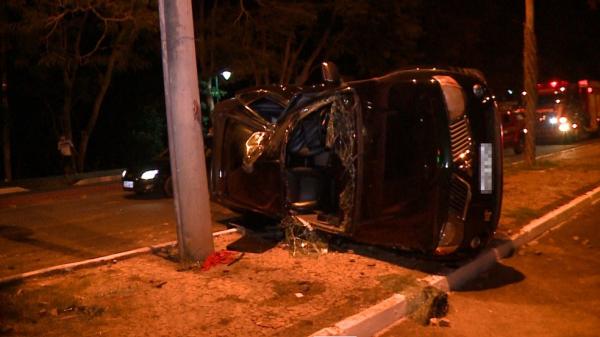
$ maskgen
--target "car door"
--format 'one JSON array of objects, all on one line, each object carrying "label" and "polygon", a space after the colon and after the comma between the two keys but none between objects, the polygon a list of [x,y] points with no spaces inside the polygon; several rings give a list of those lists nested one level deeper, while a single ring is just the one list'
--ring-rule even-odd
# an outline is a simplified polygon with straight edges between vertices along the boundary
[{"label": "car door", "polygon": [[211,185],[213,197],[232,208],[241,211],[250,211],[274,215],[281,212],[281,175],[278,155],[263,155],[265,145],[271,136],[288,101],[283,97],[267,90],[260,89],[239,95],[234,99],[222,103],[217,106],[213,115],[214,137],[213,161],[211,169]]}]

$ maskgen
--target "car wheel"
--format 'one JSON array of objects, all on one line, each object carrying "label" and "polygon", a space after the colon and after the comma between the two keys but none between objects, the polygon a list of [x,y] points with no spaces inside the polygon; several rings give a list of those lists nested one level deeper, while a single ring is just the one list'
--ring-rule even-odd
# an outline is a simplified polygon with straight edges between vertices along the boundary
[{"label": "car wheel", "polygon": [[513,148],[515,154],[520,154],[523,152],[525,143],[525,139],[524,136],[520,136],[519,139]]},{"label": "car wheel", "polygon": [[166,178],[163,184],[163,192],[166,197],[172,197],[173,195],[173,188],[172,177],[170,176]]}]

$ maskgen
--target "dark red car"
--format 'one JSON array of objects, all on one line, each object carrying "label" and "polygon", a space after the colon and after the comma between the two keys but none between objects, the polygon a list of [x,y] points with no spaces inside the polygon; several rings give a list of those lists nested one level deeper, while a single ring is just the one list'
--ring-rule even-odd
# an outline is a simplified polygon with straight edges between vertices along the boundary
[{"label": "dark red car", "polygon": [[502,126],[503,144],[504,148],[512,148],[515,153],[518,154],[522,153],[524,148],[525,135],[527,132],[525,125],[525,117],[522,112],[510,109],[500,110]]}]

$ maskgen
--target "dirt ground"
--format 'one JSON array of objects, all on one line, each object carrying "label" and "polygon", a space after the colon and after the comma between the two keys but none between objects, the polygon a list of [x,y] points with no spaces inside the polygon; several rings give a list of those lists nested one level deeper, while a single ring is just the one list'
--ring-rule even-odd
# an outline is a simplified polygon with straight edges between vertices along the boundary
[{"label": "dirt ground", "polygon": [[[277,246],[259,254],[246,252],[238,261],[230,265],[219,265],[203,272],[197,265],[188,270],[178,270],[179,264],[156,255],[147,255],[96,268],[80,270],[67,274],[33,280],[0,290],[0,335],[17,336],[283,336],[306,336],[374,304],[396,292],[416,290],[416,279],[426,274],[414,268],[417,260],[392,255],[368,258],[368,250],[361,255],[351,252],[330,252],[324,255],[304,255],[292,257],[287,249]],[[237,234],[216,239],[216,249],[224,249],[226,244],[240,238]]]},{"label": "dirt ground", "polygon": [[[306,336],[379,302],[394,293],[401,292],[410,296],[420,296],[423,288],[417,285],[417,279],[446,266],[408,254],[380,250],[371,247],[348,244],[332,245],[326,255],[292,255],[280,242],[267,240],[261,252],[238,249],[234,262],[217,266],[203,272],[198,265],[184,270],[166,254],[142,256],[100,267],[75,271],[67,274],[35,279],[0,289],[0,336]],[[600,183],[600,143],[541,161],[535,169],[526,169],[518,165],[505,168],[504,203],[500,231],[507,233],[517,230],[521,225]],[[217,251],[240,238],[237,234],[217,238],[215,242]]]}]

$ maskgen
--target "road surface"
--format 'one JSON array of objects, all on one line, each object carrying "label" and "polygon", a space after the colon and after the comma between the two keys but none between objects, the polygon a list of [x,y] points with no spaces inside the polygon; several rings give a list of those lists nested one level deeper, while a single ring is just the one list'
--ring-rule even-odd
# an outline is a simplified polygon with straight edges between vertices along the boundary
[{"label": "road surface", "polygon": [[[74,188],[44,192],[37,192],[0,196],[0,277],[65,263],[74,262],[165,242],[176,240],[176,224],[174,212],[173,199],[150,196],[139,197],[123,191],[118,183]],[[214,204],[213,209],[213,220],[221,220],[232,214]],[[213,231],[218,231],[227,228],[222,224],[214,221]]]},{"label": "road surface", "polygon": [[600,329],[600,232],[598,228],[600,221],[600,201],[594,205],[582,209],[559,228],[522,248],[512,257],[504,260],[494,268],[468,284],[460,291],[451,293],[449,297],[450,309],[447,318],[450,323],[450,327],[423,326],[407,320],[396,327],[383,336],[437,336],[448,337],[461,336],[465,337],[498,336],[540,336],[549,337],[569,336],[590,337],[599,335]]}]

